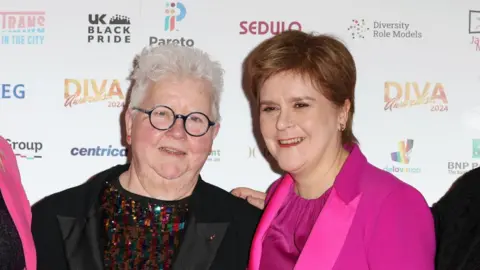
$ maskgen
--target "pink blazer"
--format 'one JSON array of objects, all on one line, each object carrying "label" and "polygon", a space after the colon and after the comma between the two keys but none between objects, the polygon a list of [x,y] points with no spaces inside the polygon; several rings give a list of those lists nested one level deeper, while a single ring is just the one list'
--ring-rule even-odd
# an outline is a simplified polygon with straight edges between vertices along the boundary
[{"label": "pink blazer", "polygon": [[[433,270],[436,247],[433,217],[424,197],[415,189],[390,174],[371,165],[361,152],[358,146],[354,146],[342,169],[336,179],[329,197],[313,228],[307,241],[296,263],[295,270],[420,270]],[[276,182],[276,188],[271,190],[272,194],[257,229],[252,245],[248,270],[259,270],[263,239],[266,232],[283,203],[293,182],[292,176],[286,174]]]},{"label": "pink blazer", "polygon": [[36,253],[33,238],[31,232],[31,212],[30,205],[22,185],[19,170],[17,164],[16,158],[9,144],[4,138],[0,136],[0,158],[2,159],[3,167],[0,167],[0,189],[9,212],[12,217],[20,236],[23,247],[27,270],[36,270]]}]

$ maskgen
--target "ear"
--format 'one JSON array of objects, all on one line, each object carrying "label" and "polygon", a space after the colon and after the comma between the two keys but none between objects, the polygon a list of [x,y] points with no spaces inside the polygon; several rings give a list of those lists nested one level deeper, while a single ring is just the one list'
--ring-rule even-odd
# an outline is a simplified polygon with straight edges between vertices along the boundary
[{"label": "ear", "polygon": [[213,125],[214,130],[213,131],[213,139],[215,139],[218,134],[220,128],[220,124],[218,121],[215,125],[214,127]]},{"label": "ear", "polygon": [[348,120],[351,104],[350,100],[346,99],[344,103],[340,109],[339,114],[339,120],[338,118],[339,124],[343,124],[345,126]]},{"label": "ear", "polygon": [[[132,128],[134,117],[134,113],[131,108],[128,108],[125,113],[125,121],[126,135],[128,139],[132,134]],[[130,144],[130,143],[127,138],[127,143]]]}]

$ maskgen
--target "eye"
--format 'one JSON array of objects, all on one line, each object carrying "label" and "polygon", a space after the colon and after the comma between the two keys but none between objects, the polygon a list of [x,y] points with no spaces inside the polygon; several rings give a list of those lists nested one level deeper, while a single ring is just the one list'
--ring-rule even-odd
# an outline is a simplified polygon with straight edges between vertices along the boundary
[{"label": "eye", "polygon": [[262,111],[267,112],[269,112],[275,110],[275,107],[264,107],[262,110]]},{"label": "eye", "polygon": [[309,105],[305,103],[295,103],[294,107],[297,108],[302,108],[310,106]]},{"label": "eye", "polygon": [[203,122],[204,119],[198,116],[190,116],[190,117],[189,119],[195,122]]},{"label": "eye", "polygon": [[158,111],[154,111],[154,115],[157,116],[164,117],[168,114],[166,112]]}]

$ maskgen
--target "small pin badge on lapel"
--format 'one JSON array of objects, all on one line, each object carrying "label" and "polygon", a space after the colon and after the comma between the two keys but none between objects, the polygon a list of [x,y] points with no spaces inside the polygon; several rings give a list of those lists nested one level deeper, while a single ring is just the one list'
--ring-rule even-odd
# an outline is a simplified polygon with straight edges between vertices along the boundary
[{"label": "small pin badge on lapel", "polygon": [[213,241],[216,235],[214,234],[212,235],[208,238],[208,241]]}]

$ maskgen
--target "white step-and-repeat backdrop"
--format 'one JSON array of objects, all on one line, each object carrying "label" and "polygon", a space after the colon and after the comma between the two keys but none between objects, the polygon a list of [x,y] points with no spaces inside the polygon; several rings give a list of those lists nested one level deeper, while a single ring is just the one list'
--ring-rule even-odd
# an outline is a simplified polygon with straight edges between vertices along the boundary
[{"label": "white step-and-repeat backdrop", "polygon": [[[480,4],[478,0],[405,1],[381,0],[308,0],[290,1],[266,0],[218,1],[106,0],[62,1],[54,0],[1,0],[0,8],[0,134],[8,140],[16,153],[25,188],[32,204],[47,195],[83,183],[92,175],[113,165],[125,162],[125,150],[121,143],[120,116],[129,84],[127,79],[134,56],[146,45],[170,42],[202,48],[221,61],[226,71],[226,88],[221,109],[224,120],[209,160],[202,171],[205,179],[227,190],[239,186],[264,189],[279,176],[271,171],[253,137],[248,103],[241,89],[241,64],[248,52],[261,41],[285,29],[297,29],[333,34],[342,39],[352,51],[358,65],[357,110],[354,127],[364,153],[373,164],[390,172],[419,189],[431,204],[435,202],[461,174],[480,165]],[[93,154],[85,149],[100,149]]]}]

